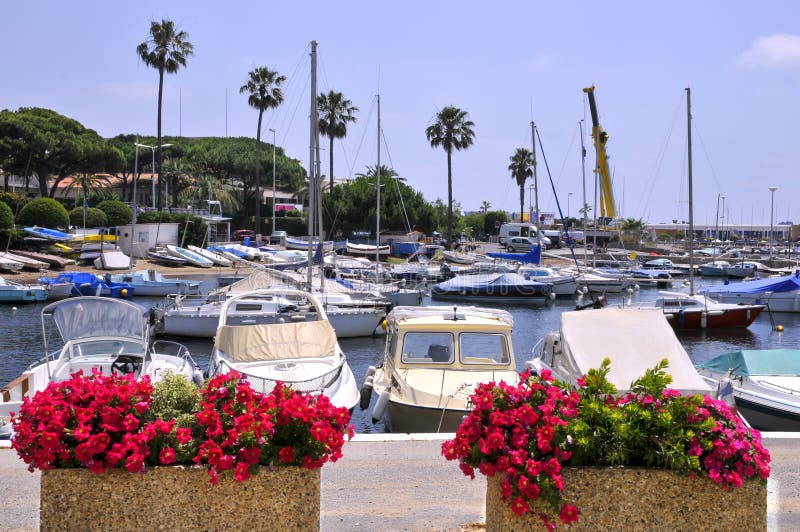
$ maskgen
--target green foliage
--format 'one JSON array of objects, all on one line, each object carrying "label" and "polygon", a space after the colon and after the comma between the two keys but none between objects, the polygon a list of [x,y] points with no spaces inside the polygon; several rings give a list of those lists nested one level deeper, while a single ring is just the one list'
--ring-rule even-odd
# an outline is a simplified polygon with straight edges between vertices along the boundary
[{"label": "green foliage", "polygon": [[10,207],[4,202],[0,201],[0,230],[8,230],[13,228],[14,222],[14,218],[13,213]]},{"label": "green foliage", "polygon": [[9,192],[0,192],[0,202],[4,203],[11,208],[12,212],[16,215],[30,200],[23,196],[15,193]]},{"label": "green foliage", "polygon": [[169,374],[154,384],[151,407],[151,413],[154,419],[160,418],[166,420],[175,419],[179,427],[191,427],[194,420],[194,414],[200,410],[200,394],[196,385],[188,380],[182,375]]},{"label": "green foliage", "polygon": [[188,214],[180,213],[170,214],[170,221],[174,223],[179,223],[178,234],[179,241],[184,247],[188,245],[203,246],[207,232],[207,226],[202,218]]},{"label": "green foliage", "polygon": [[112,227],[116,226],[129,224],[132,220],[132,216],[133,214],[131,208],[119,200],[107,200],[100,202],[96,207],[101,210],[107,215],[108,221],[108,226]]},{"label": "green foliage", "polygon": [[29,226],[36,225],[51,228],[60,228],[64,229],[68,228],[70,222],[68,213],[62,204],[51,198],[44,197],[33,200],[23,207],[18,216],[18,220],[20,224]]},{"label": "green foliage", "polygon": [[507,214],[503,211],[490,211],[486,213],[484,220],[484,230],[485,234],[489,235],[493,235],[498,233],[498,227],[495,227],[496,223],[494,222],[500,222],[500,224],[507,222],[508,220]]},{"label": "green foliage", "polygon": [[297,236],[309,234],[306,220],[296,217],[276,217],[276,221],[275,226],[276,230],[282,230],[287,232],[287,234]]},{"label": "green foliage", "polygon": [[[97,208],[90,207],[86,209],[85,218],[85,227],[90,228],[107,227],[109,226],[108,217],[105,212]],[[84,209],[81,207],[76,207],[69,212],[70,225],[82,227],[84,226]]]}]

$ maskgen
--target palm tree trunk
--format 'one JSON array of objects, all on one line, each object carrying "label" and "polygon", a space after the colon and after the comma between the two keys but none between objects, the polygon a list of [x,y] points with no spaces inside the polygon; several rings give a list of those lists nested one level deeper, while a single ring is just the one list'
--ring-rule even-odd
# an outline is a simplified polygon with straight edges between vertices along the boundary
[{"label": "palm tree trunk", "polygon": [[451,241],[453,225],[452,184],[451,150],[447,150],[448,183],[448,215],[447,219],[446,242],[446,247],[449,248]]},{"label": "palm tree trunk", "polygon": [[520,185],[520,222],[524,222],[524,185]]},{"label": "palm tree trunk", "polygon": [[158,210],[162,210],[163,205],[162,200],[162,152],[161,148],[162,138],[162,103],[163,87],[164,71],[162,67],[159,71],[158,113],[157,120],[157,142],[156,146],[158,151],[157,156],[157,166],[156,170],[158,175],[157,192],[157,202]]},{"label": "palm tree trunk", "polygon": [[[258,126],[256,140],[255,161],[256,165],[255,172],[255,193],[256,197],[255,206],[255,231],[256,235],[260,234],[261,221],[260,218],[260,205],[261,201],[260,182],[260,158],[259,160],[261,130],[263,114],[263,109],[259,109]],[[256,245],[260,245],[259,241]]]},{"label": "palm tree trunk", "polygon": [[333,156],[334,138],[332,134],[329,137],[329,160],[330,164],[329,167],[329,180],[330,184],[329,193],[332,194],[334,185],[333,162]]}]

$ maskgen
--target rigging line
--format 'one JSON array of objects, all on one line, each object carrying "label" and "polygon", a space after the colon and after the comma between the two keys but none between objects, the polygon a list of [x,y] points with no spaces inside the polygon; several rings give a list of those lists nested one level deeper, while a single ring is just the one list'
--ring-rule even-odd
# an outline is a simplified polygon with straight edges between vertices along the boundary
[{"label": "rigging line", "polygon": [[[283,128],[283,138],[281,144],[283,146],[285,146],[287,137],[290,130],[298,109],[303,100],[304,100],[305,92],[304,90],[300,97],[298,99],[289,121],[287,127]],[[310,71],[306,79],[307,82],[306,85],[310,84]]]},{"label": "rigging line", "polygon": [[[298,84],[302,87],[301,93],[298,98],[302,100],[305,93],[305,88],[308,84],[308,79],[310,75],[307,68],[302,69],[306,72],[304,79],[300,75],[301,67],[305,67],[306,59],[310,44],[307,44],[301,53],[295,65],[294,69],[288,78],[288,81],[283,89],[284,94],[296,94],[296,88]],[[283,144],[285,144],[285,140],[292,122],[293,114],[288,125],[286,123],[287,111],[283,109],[291,109],[291,105],[287,106],[278,106],[275,113],[269,114],[263,126],[266,129],[275,129],[284,133]],[[291,104],[291,99],[285,100],[287,104]],[[280,127],[275,126],[280,125]]]},{"label": "rigging line", "polygon": [[655,188],[657,177],[661,170],[674,129],[678,121],[680,112],[683,107],[683,101],[684,97],[682,93],[676,105],[671,123],[666,135],[663,140],[654,165],[650,173],[648,181],[648,187],[645,194],[645,200],[641,205],[642,210],[647,209]]},{"label": "rigging line", "polygon": [[710,167],[713,178],[719,190],[724,190],[717,176],[716,172],[709,156],[704,142],[697,125],[696,119],[692,115],[692,123],[699,139],[703,152]]},{"label": "rigging line", "polygon": [[[403,217],[404,224],[408,232],[410,233],[412,228],[408,217],[403,198],[399,185],[399,179],[393,178],[398,196],[400,200],[402,219]],[[381,137],[391,166],[390,168],[394,171],[394,166],[389,149],[383,128],[380,129]]]},{"label": "rigging line", "polygon": [[353,163],[349,170],[349,177],[352,181],[353,177],[354,166],[358,160],[358,157],[366,135],[373,111],[375,110],[377,98],[373,98],[369,113],[367,117],[367,121],[365,122],[363,131],[362,136],[357,149]]},{"label": "rigging line", "polygon": [[[556,204],[564,231],[569,234],[568,228],[562,212],[560,203],[557,196],[555,187],[549,167],[539,132],[537,127],[533,127],[537,138],[543,162],[544,162],[548,177],[556,202]],[[578,268],[579,267],[579,263],[574,251],[574,247],[570,245],[570,250],[573,260]]]}]

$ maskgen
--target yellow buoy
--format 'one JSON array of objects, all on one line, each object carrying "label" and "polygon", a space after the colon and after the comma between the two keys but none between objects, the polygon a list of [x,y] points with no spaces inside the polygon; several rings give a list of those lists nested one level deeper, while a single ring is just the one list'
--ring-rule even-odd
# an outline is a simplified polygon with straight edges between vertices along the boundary
[{"label": "yellow buoy", "polygon": [[784,326],[779,324],[779,325],[776,326],[775,329],[777,332],[783,332],[784,330]]},{"label": "yellow buoy", "polygon": [[121,298],[122,297],[127,297],[128,293],[128,290],[124,288],[120,291]]}]

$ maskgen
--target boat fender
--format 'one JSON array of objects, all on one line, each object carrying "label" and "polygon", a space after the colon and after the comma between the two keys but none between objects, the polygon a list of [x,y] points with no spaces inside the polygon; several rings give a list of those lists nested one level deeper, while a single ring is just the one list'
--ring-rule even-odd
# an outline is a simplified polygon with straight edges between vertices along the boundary
[{"label": "boat fender", "polygon": [[555,293],[551,291],[549,294],[549,298],[551,301],[555,301],[556,297],[556,295]]},{"label": "boat fender", "polygon": [[193,371],[192,378],[193,382],[199,387],[202,387],[204,383],[204,378],[202,370],[198,367]]},{"label": "boat fender", "polygon": [[372,414],[372,419],[373,423],[375,423],[382,419],[389,401],[390,396],[390,392],[388,390],[384,390],[379,396],[373,409]]},{"label": "boat fender", "polygon": [[371,377],[367,377],[361,388],[360,393],[360,397],[359,406],[361,410],[366,410],[369,406],[371,400],[373,388],[373,381]]},{"label": "boat fender", "polygon": [[702,313],[701,311],[700,321],[700,325],[701,329],[706,329],[707,325],[708,312],[704,311]]},{"label": "boat fender", "polygon": [[377,369],[375,366],[369,366],[366,372],[365,377],[365,381],[366,379],[366,378],[374,376],[375,373]]}]

